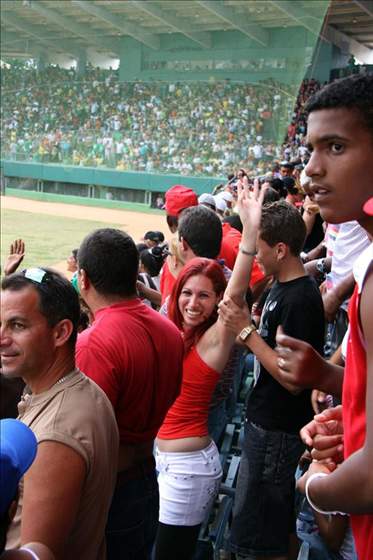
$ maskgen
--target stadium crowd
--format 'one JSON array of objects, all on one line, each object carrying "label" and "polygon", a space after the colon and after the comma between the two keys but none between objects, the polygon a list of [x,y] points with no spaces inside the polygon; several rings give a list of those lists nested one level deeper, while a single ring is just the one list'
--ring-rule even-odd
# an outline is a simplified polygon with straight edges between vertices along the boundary
[{"label": "stadium crowd", "polygon": [[[89,166],[104,166],[118,169],[191,175],[224,175],[233,167],[244,167],[261,175],[271,170],[273,161],[301,157],[306,153],[303,143],[305,128],[303,109],[306,99],[321,86],[316,80],[304,80],[295,104],[294,88],[270,80],[254,85],[230,82],[184,82],[174,83],[148,82],[120,83],[116,71],[88,67],[84,77],[74,71],[50,66],[42,70],[11,67],[2,69],[1,141],[2,151],[9,159]],[[286,142],[282,145],[278,137],[289,125]]]},{"label": "stadium crowd", "polygon": [[239,168],[219,193],[198,196],[192,189],[176,184],[165,195],[165,218],[171,239],[158,231],[147,231],[138,246],[128,234],[108,227],[90,232],[67,260],[72,282],[55,271],[38,266],[17,272],[26,251],[23,240],[15,240],[5,263],[1,302],[1,433],[0,558],[6,560],[51,560],[71,557],[87,560],[163,560],[208,558],[198,542],[201,529],[224,492],[222,458],[227,423],[232,419],[239,389],[249,373],[254,378],[242,414],[242,433],[234,453],[240,458],[226,549],[237,559],[310,560],[370,560],[373,556],[373,437],[372,414],[373,353],[373,185],[373,74],[349,77],[326,86],[307,99],[308,85],[304,84],[297,110],[303,116],[288,128],[289,141],[306,133],[309,152],[301,170],[285,160],[279,174],[253,179],[247,169]]}]

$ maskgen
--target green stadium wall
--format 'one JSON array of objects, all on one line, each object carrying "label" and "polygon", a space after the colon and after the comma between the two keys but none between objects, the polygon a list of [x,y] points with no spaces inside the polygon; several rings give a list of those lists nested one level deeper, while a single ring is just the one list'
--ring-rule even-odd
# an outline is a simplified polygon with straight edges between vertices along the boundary
[{"label": "green stadium wall", "polygon": [[224,181],[224,177],[196,177],[176,175],[166,175],[137,172],[118,171],[110,169],[88,167],[70,166],[3,160],[1,164],[5,187],[5,192],[10,191],[14,194],[27,191],[41,193],[39,194],[78,196],[94,199],[115,200],[126,202],[142,203],[150,206],[154,205],[156,194],[164,193],[175,184],[182,184],[193,189],[198,194],[205,192],[212,192],[213,188]]}]

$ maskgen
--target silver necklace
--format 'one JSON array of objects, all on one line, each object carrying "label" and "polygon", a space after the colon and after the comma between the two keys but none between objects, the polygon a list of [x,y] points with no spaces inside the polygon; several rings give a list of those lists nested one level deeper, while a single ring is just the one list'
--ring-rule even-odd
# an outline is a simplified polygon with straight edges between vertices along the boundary
[{"label": "silver necklace", "polygon": [[76,370],[73,371],[68,374],[67,374],[61,378],[57,381],[56,382],[52,387],[54,387],[56,385],[62,384],[65,380],[71,377],[72,377],[72,375],[76,373]]}]

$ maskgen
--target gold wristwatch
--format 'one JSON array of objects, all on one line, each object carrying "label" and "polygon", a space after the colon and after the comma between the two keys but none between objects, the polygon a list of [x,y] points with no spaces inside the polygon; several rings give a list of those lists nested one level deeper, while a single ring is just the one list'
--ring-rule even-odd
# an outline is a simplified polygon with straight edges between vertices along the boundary
[{"label": "gold wristwatch", "polygon": [[238,336],[241,341],[245,342],[253,332],[257,330],[256,326],[253,324],[251,324],[242,329]]}]

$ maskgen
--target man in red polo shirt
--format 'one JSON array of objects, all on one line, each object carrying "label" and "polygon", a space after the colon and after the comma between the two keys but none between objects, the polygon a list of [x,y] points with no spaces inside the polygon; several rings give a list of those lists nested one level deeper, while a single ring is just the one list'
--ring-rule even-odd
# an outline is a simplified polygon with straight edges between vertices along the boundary
[{"label": "man in red polo shirt", "polygon": [[136,293],[136,286],[139,256],[134,241],[122,231],[107,228],[94,231],[83,240],[78,252],[79,278],[80,293],[95,317],[91,327],[81,333],[77,342],[76,359],[78,367],[104,390],[113,405],[118,425],[120,440],[117,482],[109,514],[106,534],[109,560],[120,558],[124,552],[131,558],[149,558],[158,522],[158,491],[153,454],[153,441],[170,406],[178,395],[182,372],[183,344],[180,333],[173,323],[142,303]]}]

